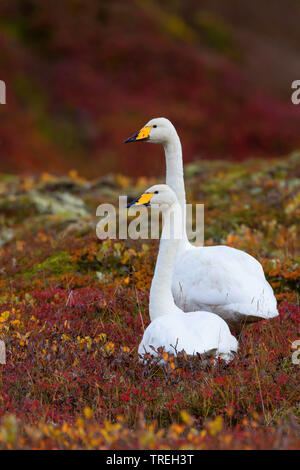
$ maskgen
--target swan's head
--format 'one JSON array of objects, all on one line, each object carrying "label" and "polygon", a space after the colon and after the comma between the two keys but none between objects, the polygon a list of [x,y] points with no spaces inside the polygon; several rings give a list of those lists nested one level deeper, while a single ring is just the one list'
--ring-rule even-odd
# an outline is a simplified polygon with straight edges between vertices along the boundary
[{"label": "swan's head", "polygon": [[164,145],[169,142],[173,138],[177,136],[176,130],[173,125],[168,119],[164,118],[154,118],[149,121],[141,130],[124,141],[126,143],[133,142],[146,141],[152,143],[159,143]]},{"label": "swan's head", "polygon": [[162,211],[164,211],[171,207],[177,200],[176,196],[174,192],[168,185],[163,184],[159,184],[153,186],[149,188],[141,195],[135,200],[127,204],[127,207],[135,207],[143,205],[148,207],[149,206],[155,206]]}]

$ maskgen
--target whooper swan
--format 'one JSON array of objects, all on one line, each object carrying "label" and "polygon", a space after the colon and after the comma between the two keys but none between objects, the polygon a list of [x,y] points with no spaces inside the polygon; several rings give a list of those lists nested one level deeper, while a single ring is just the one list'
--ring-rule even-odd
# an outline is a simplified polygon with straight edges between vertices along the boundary
[{"label": "whooper swan", "polygon": [[178,247],[178,251],[173,273],[172,290],[176,305],[184,311],[191,311],[204,310],[213,312],[219,315],[231,326],[238,330],[246,323],[278,316],[277,303],[272,288],[265,278],[262,266],[255,258],[245,252],[226,246],[195,247],[188,240],[186,234],[185,207],[186,202],[185,195],[181,142],[175,129],[171,122],[165,118],[156,118],[151,120],[137,133],[124,142],[131,142],[144,141],[163,144],[166,161],[166,182],[175,192],[184,214],[183,220],[184,234],[181,242]]},{"label": "whooper swan", "polygon": [[141,342],[138,351],[142,357],[145,352],[152,355],[156,355],[151,346],[156,350],[160,347],[164,347],[165,352],[173,353],[184,350],[187,354],[192,355],[198,353],[206,356],[219,357],[226,361],[231,360],[238,347],[238,342],[231,334],[228,326],[222,318],[210,312],[202,311],[197,311],[185,313],[175,305],[171,289],[173,269],[178,249],[182,236],[181,207],[173,190],[166,185],[155,185],[150,188],[139,198],[128,205],[128,207],[142,205],[153,206],[161,211],[163,216],[163,225],[158,255],[150,292],[149,310],[151,322],[145,331]]}]

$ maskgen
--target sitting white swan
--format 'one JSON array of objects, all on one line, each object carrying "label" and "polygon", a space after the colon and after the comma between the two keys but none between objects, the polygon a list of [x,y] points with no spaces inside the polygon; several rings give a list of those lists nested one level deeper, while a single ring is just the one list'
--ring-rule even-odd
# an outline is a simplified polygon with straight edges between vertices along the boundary
[{"label": "sitting white swan", "polygon": [[164,118],[157,118],[151,120],[136,134],[129,138],[125,142],[145,141],[162,144],[165,150],[166,166],[166,182],[174,191],[182,208],[184,215],[183,219],[184,235],[179,247],[173,275],[172,290],[176,305],[185,311],[205,310],[214,312],[220,316],[231,326],[238,330],[246,323],[278,316],[277,304],[272,288],[265,278],[262,266],[255,258],[245,252],[226,246],[197,247],[190,244],[186,236],[185,207],[186,202],[183,172],[182,152],[180,140],[174,127],[170,121]]},{"label": "sitting white swan", "polygon": [[147,190],[142,196],[127,206],[150,205],[160,209],[163,215],[163,226],[155,271],[151,286],[149,308],[151,322],[145,331],[138,350],[140,355],[147,353],[155,356],[152,345],[156,350],[160,347],[164,347],[165,352],[173,353],[185,350],[186,354],[193,355],[197,353],[221,358],[226,361],[232,359],[233,355],[237,350],[238,342],[231,334],[228,325],[218,316],[210,312],[202,311],[185,313],[175,305],[171,289],[173,270],[177,252],[182,237],[181,208],[174,192],[166,185],[155,185]]}]

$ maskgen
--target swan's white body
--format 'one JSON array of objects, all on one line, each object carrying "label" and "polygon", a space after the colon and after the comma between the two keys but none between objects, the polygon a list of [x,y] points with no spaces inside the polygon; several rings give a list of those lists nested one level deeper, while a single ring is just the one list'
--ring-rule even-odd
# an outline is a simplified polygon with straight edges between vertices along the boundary
[{"label": "swan's white body", "polygon": [[184,311],[198,309],[204,309],[220,315],[230,326],[239,327],[246,323],[274,317],[278,315],[276,301],[272,288],[266,280],[262,267],[258,261],[248,254],[240,250],[225,246],[196,247],[191,246],[178,255],[173,275],[172,290],[176,304]]},{"label": "swan's white body", "polygon": [[[229,325],[239,329],[246,323],[278,316],[277,303],[272,288],[265,278],[261,264],[254,258],[245,252],[230,247],[224,246],[194,247],[186,238],[185,217],[183,217],[183,238],[179,246],[173,274],[172,289],[175,302],[178,307],[186,312],[200,310],[213,311],[225,320]],[[147,138],[141,139],[156,143],[161,143],[164,147],[166,162],[166,182],[174,191],[185,214],[185,193],[181,144],[177,133],[171,122],[163,117],[150,120],[143,129],[151,129]],[[128,139],[128,141],[141,140],[140,134]]]},{"label": "swan's white body", "polygon": [[[138,351],[140,355],[147,353],[155,356],[156,354],[152,347],[156,350],[162,346],[166,352],[175,353],[183,350],[188,354],[193,355],[197,353],[206,356],[220,357],[226,361],[232,359],[233,355],[237,350],[238,342],[231,334],[228,326],[224,320],[215,314],[204,311],[191,312],[185,313],[175,305],[171,290],[173,270],[180,239],[175,237],[179,234],[182,239],[181,208],[173,191],[167,185],[157,185],[149,189],[147,193],[154,193],[154,190],[158,190],[159,194],[154,194],[151,200],[155,204],[164,204],[163,218],[163,228],[155,271],[151,286],[149,308],[151,322],[145,331]],[[174,216],[170,217],[171,211]]]},{"label": "swan's white body", "polygon": [[151,346],[156,350],[160,347],[164,347],[164,351],[169,353],[174,354],[183,350],[189,355],[201,354],[206,357],[209,356],[224,359],[226,362],[231,360],[236,352],[238,344],[236,339],[231,334],[229,328],[225,321],[218,316],[210,312],[202,311],[185,313],[181,311],[175,313],[167,314],[152,321],[145,331],[141,342],[138,349],[139,355],[143,356],[146,352],[152,355],[156,355]]}]

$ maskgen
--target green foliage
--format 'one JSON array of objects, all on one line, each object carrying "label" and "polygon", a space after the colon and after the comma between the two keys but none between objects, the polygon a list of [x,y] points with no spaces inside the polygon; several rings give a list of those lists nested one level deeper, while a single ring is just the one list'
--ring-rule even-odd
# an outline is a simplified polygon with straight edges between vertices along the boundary
[{"label": "green foliage", "polygon": [[49,257],[42,262],[35,265],[34,266],[31,273],[24,273],[28,276],[32,276],[31,275],[44,273],[54,275],[60,275],[66,273],[71,272],[74,268],[71,262],[71,255],[65,251],[61,251]]}]

